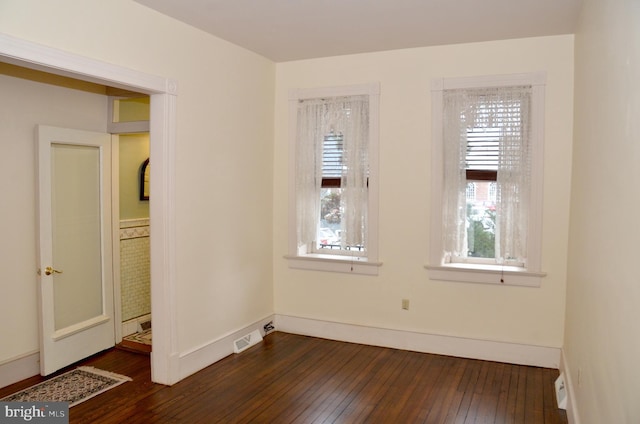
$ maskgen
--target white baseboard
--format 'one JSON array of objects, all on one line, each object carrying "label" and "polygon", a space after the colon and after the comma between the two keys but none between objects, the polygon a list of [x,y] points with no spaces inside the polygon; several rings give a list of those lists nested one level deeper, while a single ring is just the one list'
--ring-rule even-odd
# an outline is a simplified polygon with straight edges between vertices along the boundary
[{"label": "white baseboard", "polygon": [[563,350],[561,356],[561,363],[560,370],[565,376],[565,384],[567,392],[567,407],[566,407],[568,423],[571,424],[580,424],[580,420],[577,408],[577,404],[575,398],[575,392],[574,387],[573,380],[570,369],[567,363],[567,359]]},{"label": "white baseboard", "polygon": [[40,365],[39,351],[35,351],[6,361],[0,364],[0,388],[2,388],[33,376],[40,373]]},{"label": "white baseboard", "polygon": [[261,335],[265,335],[263,329],[264,325],[274,320],[274,316],[270,315],[240,329],[227,334],[206,344],[181,354],[179,358],[179,371],[178,378],[181,380],[234,353],[234,341],[258,329]]},{"label": "white baseboard", "polygon": [[430,334],[347,324],[283,315],[276,315],[274,323],[277,331],[280,331],[329,339],[385,347],[428,353],[516,364],[558,369],[560,364],[560,348],[537,346]]}]

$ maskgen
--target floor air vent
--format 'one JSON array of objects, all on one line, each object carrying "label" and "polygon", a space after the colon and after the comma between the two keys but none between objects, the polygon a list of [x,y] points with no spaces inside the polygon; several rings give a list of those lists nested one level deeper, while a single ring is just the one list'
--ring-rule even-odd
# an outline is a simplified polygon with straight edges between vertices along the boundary
[{"label": "floor air vent", "polygon": [[566,410],[567,406],[567,392],[565,384],[564,374],[562,372],[555,381],[556,401],[557,399],[558,408]]},{"label": "floor air vent", "polygon": [[262,341],[263,339],[258,330],[254,330],[254,331],[234,341],[234,353],[239,353],[258,343]]}]

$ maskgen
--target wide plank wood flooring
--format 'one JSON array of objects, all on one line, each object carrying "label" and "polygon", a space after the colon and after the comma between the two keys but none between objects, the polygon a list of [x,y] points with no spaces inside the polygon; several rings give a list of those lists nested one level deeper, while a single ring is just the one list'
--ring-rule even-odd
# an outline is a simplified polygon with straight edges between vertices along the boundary
[{"label": "wide plank wood flooring", "polygon": [[[133,380],[72,408],[70,414],[70,423],[276,423],[442,423],[465,424],[472,423],[567,424],[566,412],[557,408],[554,391],[554,381],[558,375],[557,370],[443,356],[361,345],[276,332],[265,337],[265,341],[241,353],[232,355],[170,387],[151,383],[149,356],[113,349],[91,357],[81,363],[130,376]],[[2,397],[41,381],[42,377],[34,377],[0,390]]]}]

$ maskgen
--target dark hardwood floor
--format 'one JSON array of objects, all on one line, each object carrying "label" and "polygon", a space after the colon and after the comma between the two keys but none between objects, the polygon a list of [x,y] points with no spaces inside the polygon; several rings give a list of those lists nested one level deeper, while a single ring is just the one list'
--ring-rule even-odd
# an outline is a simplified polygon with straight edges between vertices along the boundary
[{"label": "dark hardwood floor", "polygon": [[[335,423],[516,423],[567,424],[566,412],[556,407],[554,384],[558,374],[556,370],[450,357],[368,346],[275,332],[265,337],[264,342],[241,353],[226,358],[171,387],[155,384],[150,381],[149,356],[114,349],[89,358],[81,363],[129,376],[133,380],[70,409],[70,423]],[[34,377],[0,390],[2,397],[41,381],[42,377]]]}]

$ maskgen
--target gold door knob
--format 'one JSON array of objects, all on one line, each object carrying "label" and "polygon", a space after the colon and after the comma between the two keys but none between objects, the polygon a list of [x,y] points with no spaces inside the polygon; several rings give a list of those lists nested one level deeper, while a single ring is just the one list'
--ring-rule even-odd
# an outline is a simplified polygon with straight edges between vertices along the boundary
[{"label": "gold door knob", "polygon": [[49,266],[45,268],[45,275],[50,275],[56,273],[62,274],[61,273],[63,272],[55,269]]}]

